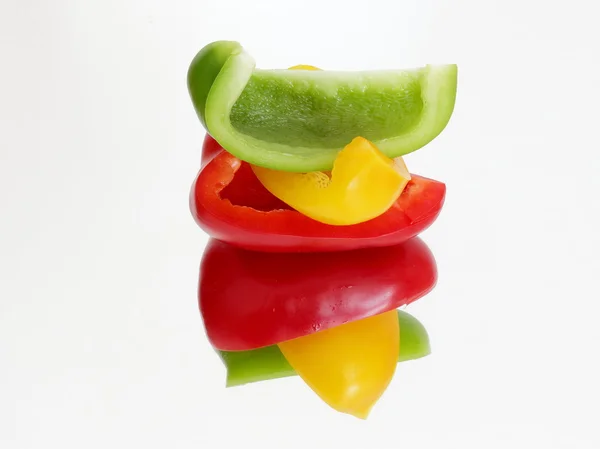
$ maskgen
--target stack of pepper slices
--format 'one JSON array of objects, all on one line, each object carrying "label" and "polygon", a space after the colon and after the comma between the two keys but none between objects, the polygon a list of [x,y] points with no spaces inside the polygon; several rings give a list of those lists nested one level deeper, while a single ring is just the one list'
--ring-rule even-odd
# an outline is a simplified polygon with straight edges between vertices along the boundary
[{"label": "stack of pepper slices", "polygon": [[204,47],[191,63],[187,84],[197,113],[206,130],[200,171],[192,187],[190,206],[196,222],[211,237],[202,258],[199,285],[199,305],[208,338],[227,366],[227,386],[297,375],[333,409],[365,419],[392,379],[398,362],[429,355],[429,339],[423,326],[413,316],[397,309],[431,292],[437,281],[435,258],[417,235],[431,225],[440,213],[447,189],[443,183],[409,173],[401,156],[424,146],[441,132],[451,116],[456,92],[456,66],[435,66],[395,72],[329,72],[299,65],[290,70],[259,71],[254,68],[254,62],[237,42],[219,41]]}]

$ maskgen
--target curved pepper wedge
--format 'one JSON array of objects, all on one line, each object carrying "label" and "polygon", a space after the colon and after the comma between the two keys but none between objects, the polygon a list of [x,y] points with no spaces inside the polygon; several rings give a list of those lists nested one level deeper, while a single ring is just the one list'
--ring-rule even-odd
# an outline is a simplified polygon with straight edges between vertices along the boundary
[{"label": "curved pepper wedge", "polygon": [[396,201],[410,179],[410,175],[400,156],[394,160],[386,157],[370,141],[358,136],[338,154],[330,175],[323,172],[297,173],[278,171],[252,165],[253,172],[267,190],[302,214],[323,223],[335,225],[352,225],[368,221],[386,212]]},{"label": "curved pepper wedge", "polygon": [[241,159],[253,164],[277,170],[296,172],[330,170],[337,152],[354,137],[361,135],[373,142],[389,157],[396,157],[419,149],[438,136],[446,126],[453,112],[457,85],[457,68],[455,64],[433,65],[411,69],[349,72],[304,70],[260,70],[255,68],[255,61],[236,41],[217,41],[202,48],[190,64],[187,78],[188,90],[199,119],[208,132],[231,152]]},{"label": "curved pepper wedge", "polygon": [[253,172],[250,165],[221,149],[215,141],[207,135],[204,146],[203,165],[192,187],[190,195],[190,208],[193,216],[200,227],[212,237],[246,249],[269,252],[327,252],[396,245],[408,240],[425,230],[436,220],[444,203],[446,188],[443,183],[413,174],[397,201],[384,213],[373,219],[359,224],[344,226],[329,225],[312,219],[294,210],[273,195],[262,185]]}]

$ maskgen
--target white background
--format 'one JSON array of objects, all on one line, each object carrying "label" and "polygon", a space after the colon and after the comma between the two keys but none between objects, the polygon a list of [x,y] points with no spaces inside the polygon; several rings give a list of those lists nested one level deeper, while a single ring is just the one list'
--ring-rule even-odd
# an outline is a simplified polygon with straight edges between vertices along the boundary
[{"label": "white background", "polygon": [[[600,145],[597,137],[600,97],[599,35],[593,1],[467,0],[326,1],[140,0],[0,0],[0,448],[223,448],[247,445],[263,448],[600,448],[600,376],[599,275]],[[411,171],[447,182],[447,203],[438,221],[423,236],[437,258],[441,278],[435,291],[407,309],[425,322],[433,343],[432,356],[400,366],[393,383],[366,422],[332,412],[297,377],[225,390],[223,367],[205,339],[196,303],[197,270],[205,239],[188,212],[188,191],[198,167],[203,130],[188,100],[185,79],[188,62],[203,45],[218,39],[239,40],[264,69],[304,63],[331,69],[401,68],[430,63],[454,62],[459,65],[459,93],[454,115],[446,131],[429,146],[406,158]]]}]

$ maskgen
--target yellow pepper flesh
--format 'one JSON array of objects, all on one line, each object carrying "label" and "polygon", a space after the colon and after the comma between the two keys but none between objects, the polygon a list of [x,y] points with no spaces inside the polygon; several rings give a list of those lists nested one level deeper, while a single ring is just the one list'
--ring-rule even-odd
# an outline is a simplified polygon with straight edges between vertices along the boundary
[{"label": "yellow pepper flesh", "polygon": [[313,219],[330,225],[350,225],[368,221],[386,212],[395,202],[410,179],[410,175],[401,158],[391,159],[384,155],[369,141],[361,137],[357,137],[337,154],[330,177],[324,172],[297,173],[278,171],[256,166],[251,167],[260,182],[275,196],[296,210]]},{"label": "yellow pepper flesh", "polygon": [[304,70],[319,71],[322,69],[313,66],[311,65],[307,65],[299,64],[301,65],[296,65],[292,67],[291,67],[287,70]]},{"label": "yellow pepper flesh", "polygon": [[278,344],[279,348],[289,363],[311,389],[333,408],[341,412],[350,414],[365,420],[373,406],[385,391],[393,376],[397,365],[399,346],[399,327],[396,310],[345,324]]}]

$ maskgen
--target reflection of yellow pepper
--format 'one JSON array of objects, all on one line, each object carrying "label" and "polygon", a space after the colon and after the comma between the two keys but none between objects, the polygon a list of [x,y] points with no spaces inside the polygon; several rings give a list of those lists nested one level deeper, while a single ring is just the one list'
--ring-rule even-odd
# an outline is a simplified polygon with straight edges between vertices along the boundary
[{"label": "reflection of yellow pepper", "polygon": [[289,363],[308,385],[327,403],[336,410],[366,419],[372,407],[384,392],[393,377],[396,368],[399,348],[399,327],[396,309],[388,312],[284,342],[279,343],[279,347]]},{"label": "reflection of yellow pepper", "polygon": [[370,220],[386,212],[395,202],[410,179],[410,174],[400,157],[392,161],[367,140],[361,137],[357,137],[339,153],[334,163],[330,177],[323,172],[297,173],[278,171],[256,166],[251,167],[262,184],[275,196],[296,210],[313,219],[327,224],[338,225],[351,225]]}]

